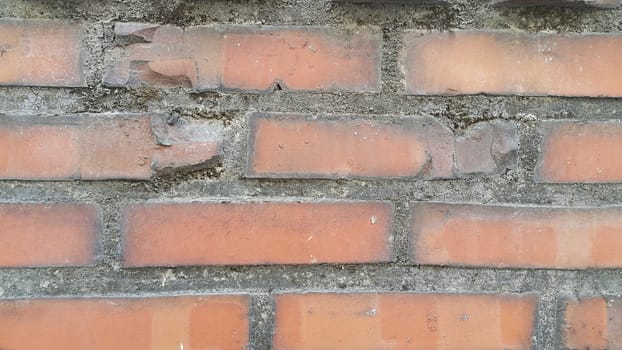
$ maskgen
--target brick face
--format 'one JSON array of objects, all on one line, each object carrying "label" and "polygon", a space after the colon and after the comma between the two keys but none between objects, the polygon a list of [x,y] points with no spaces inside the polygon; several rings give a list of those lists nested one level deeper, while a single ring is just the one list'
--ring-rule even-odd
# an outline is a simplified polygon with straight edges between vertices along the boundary
[{"label": "brick face", "polygon": [[67,23],[38,20],[14,20],[0,19],[0,85],[58,86],[63,87],[71,87],[86,86],[82,71],[82,58],[81,29],[79,25]]},{"label": "brick face", "polygon": [[256,113],[250,116],[247,177],[303,178],[350,178],[403,177],[448,178],[476,175],[489,175],[515,166],[518,145],[515,126],[510,122],[497,121],[477,123],[467,130],[464,136],[455,137],[451,131],[433,118],[423,117],[396,120],[390,123],[360,118],[329,118],[317,120],[307,116]]},{"label": "brick face", "polygon": [[248,321],[248,302],[246,296],[183,296],[182,297],[136,298],[26,299],[0,301],[0,343],[6,349],[47,349],[51,350],[82,349],[104,350],[119,349],[151,350],[160,349],[246,349],[248,345],[249,326]]},{"label": "brick face", "polygon": [[622,182],[622,159],[619,155],[619,150],[622,146],[622,123],[615,120],[609,121],[591,121],[587,122],[567,121],[553,121],[545,122],[543,128],[544,132],[540,160],[535,173],[535,181],[563,183],[599,183]]},{"label": "brick face", "polygon": [[104,179],[148,179],[159,172],[165,172],[174,168],[192,168],[206,165],[220,154],[222,139],[222,126],[218,123],[200,123],[194,124],[181,120],[174,126],[167,125],[164,115],[124,114],[110,114],[108,115],[83,115],[42,118],[14,116],[0,116],[0,179],[46,180],[71,179],[99,180]]},{"label": "brick face", "polygon": [[335,28],[313,27],[266,27],[222,26],[179,28],[175,27],[133,23],[116,23],[115,30],[118,39],[137,37],[147,43],[129,45],[126,49],[126,57],[114,63],[104,78],[104,83],[110,86],[186,86],[200,91],[221,89],[256,92],[271,91],[278,82],[281,89],[311,91],[378,91],[380,87],[380,55],[381,41],[378,29],[362,28],[349,32]]},{"label": "brick face", "polygon": [[406,76],[406,89],[409,94],[435,95],[491,94],[497,95],[621,97],[622,91],[622,68],[618,63],[622,57],[622,36],[614,34],[519,34],[501,31],[453,31],[428,33],[410,32],[405,35],[402,63]]},{"label": "brick face", "polygon": [[585,208],[581,209],[516,206],[488,206],[461,204],[418,203],[412,211],[412,224],[413,258],[416,263],[438,265],[479,266],[533,268],[561,268],[572,269],[595,268],[612,268],[622,266],[622,246],[618,232],[622,226],[622,208]]},{"label": "brick face", "polygon": [[0,208],[0,267],[68,266],[90,265],[95,263],[97,239],[99,235],[99,216],[98,209],[92,205],[72,204],[41,204],[29,203],[15,204],[1,203]]},{"label": "brick face", "polygon": [[275,332],[273,346],[275,350],[288,349],[424,349],[428,350],[453,349],[531,349],[536,298],[525,295],[451,295],[396,293],[345,293],[341,294],[321,293],[283,294],[275,296],[276,311]]},{"label": "brick face", "polygon": [[124,262],[126,266],[224,265],[347,263],[380,262],[392,260],[391,248],[389,244],[392,226],[392,205],[381,202],[319,202],[315,203],[277,202],[234,203],[159,203],[139,205],[128,208],[125,214],[124,242]]},{"label": "brick face", "polygon": [[622,299],[613,297],[588,297],[580,299],[566,299],[562,301],[561,337],[561,345],[567,349],[587,349],[602,350],[609,349],[613,350],[618,349],[622,349]]}]

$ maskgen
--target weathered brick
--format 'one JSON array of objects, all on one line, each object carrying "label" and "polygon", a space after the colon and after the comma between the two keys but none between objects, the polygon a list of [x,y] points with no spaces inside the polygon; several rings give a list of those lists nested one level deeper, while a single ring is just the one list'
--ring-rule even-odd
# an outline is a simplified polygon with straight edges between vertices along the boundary
[{"label": "weathered brick", "polygon": [[302,178],[348,178],[403,177],[448,178],[496,173],[516,166],[518,144],[515,124],[504,121],[480,122],[468,128],[463,136],[454,137],[453,132],[431,117],[396,118],[388,122],[358,118],[333,118],[315,119],[310,116],[296,115],[253,113],[250,117],[247,177]]},{"label": "weathered brick", "polygon": [[82,58],[81,30],[78,25],[38,20],[12,20],[2,19],[0,23],[0,85],[19,85],[73,87],[86,86],[82,71]]},{"label": "weathered brick", "polygon": [[451,295],[398,293],[349,293],[339,294],[310,293],[306,294],[286,294],[276,295],[276,320],[273,348],[277,350],[286,349],[361,349],[422,349],[429,350],[454,349],[531,349],[536,298],[530,295],[477,295],[455,294]]},{"label": "weathered brick", "polygon": [[0,301],[0,343],[3,348],[16,350],[37,349],[57,350],[76,349],[104,350],[119,349],[145,350],[168,349],[247,349],[249,329],[248,320],[248,303],[247,296],[191,296],[148,298],[25,299]]},{"label": "weathered brick", "polygon": [[165,172],[174,169],[206,166],[219,155],[223,136],[223,129],[221,123],[191,123],[179,118],[175,125],[168,125],[165,115],[153,114],[106,114],[102,115],[82,115],[51,117],[0,116],[0,179],[44,180],[51,179],[148,179],[157,172]]},{"label": "weathered brick", "polygon": [[104,79],[105,85],[131,87],[143,85],[163,87],[174,86],[185,86],[201,91],[218,89],[252,91],[270,91],[276,89],[319,91],[378,91],[380,87],[380,56],[381,40],[379,30],[371,28],[360,28],[351,31],[321,27],[284,27],[206,26],[183,29],[176,27],[134,23],[116,23],[115,32],[119,43],[141,41],[126,47],[125,55],[110,68]]},{"label": "weathered brick", "polygon": [[37,204],[31,203],[11,204],[1,203],[0,208],[0,267],[68,266],[89,265],[95,263],[97,239],[99,232],[99,216],[98,209],[92,205],[74,204]]},{"label": "weathered brick", "polygon": [[607,8],[614,8],[619,6],[622,2],[621,0],[492,0],[493,4],[501,6],[512,6],[516,7],[527,6],[585,6]]},{"label": "weathered brick", "polygon": [[534,268],[554,268],[573,269],[622,267],[622,243],[619,232],[622,227],[622,208],[615,207],[605,208],[564,208],[517,206],[492,206],[461,204],[427,203],[417,203],[412,213],[412,252],[414,261],[419,264]]},{"label": "weathered brick", "polygon": [[455,142],[455,146],[456,176],[483,175],[498,173],[506,169],[510,169],[515,168],[518,160],[518,156],[517,151],[519,147],[517,135],[517,129],[515,124],[507,121],[497,120],[493,120],[488,122],[481,122],[474,124],[465,130],[464,135],[456,137]]},{"label": "weathered brick", "polygon": [[390,204],[381,202],[268,202],[223,203],[157,203],[132,206],[126,210],[124,222],[124,266],[225,265],[347,263],[380,262],[392,260],[390,241],[393,209]]},{"label": "weathered brick", "polygon": [[592,121],[588,122],[566,121],[551,121],[543,123],[544,134],[541,149],[541,156],[535,171],[535,181],[564,183],[571,182],[601,183],[622,182],[622,158],[619,151],[622,147],[622,122],[615,120],[609,121]]},{"label": "weathered brick", "polygon": [[590,297],[582,299],[568,299],[564,300],[562,308],[561,333],[561,344],[564,349],[569,349],[612,350],[617,350],[622,349],[622,299],[611,297]]},{"label": "weathered brick", "polygon": [[404,49],[401,62],[406,75],[406,90],[411,94],[434,95],[488,94],[499,95],[534,95],[612,97],[622,97],[622,67],[619,63],[622,58],[622,36],[615,34],[530,34],[501,31],[452,31],[431,33],[409,32],[404,37]]}]

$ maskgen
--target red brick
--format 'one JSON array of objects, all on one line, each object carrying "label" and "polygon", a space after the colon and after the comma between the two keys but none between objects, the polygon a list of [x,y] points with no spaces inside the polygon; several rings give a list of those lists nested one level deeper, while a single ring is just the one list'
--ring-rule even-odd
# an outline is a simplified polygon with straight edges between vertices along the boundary
[{"label": "red brick", "polygon": [[94,264],[96,257],[96,244],[99,233],[99,216],[98,209],[92,205],[74,204],[27,204],[0,204],[0,267],[68,266],[87,265]]},{"label": "red brick", "polygon": [[0,301],[0,342],[3,348],[16,350],[39,349],[55,350],[76,349],[104,350],[117,349],[147,350],[166,349],[190,349],[194,350],[223,349],[247,349],[249,333],[248,316],[248,301],[246,296],[184,296],[180,297],[136,298],[29,299]]},{"label": "red brick", "polygon": [[562,346],[567,349],[614,350],[622,349],[622,299],[618,298],[592,297],[578,300],[574,299],[568,299],[563,302],[563,317],[561,326]]},{"label": "red brick", "polygon": [[483,94],[504,95],[622,97],[622,67],[619,63],[622,58],[622,35],[611,34],[528,34],[500,31],[453,31],[431,33],[411,32],[405,35],[402,63],[406,76],[406,87],[408,94],[439,95]]},{"label": "red brick", "polygon": [[124,229],[124,262],[126,266],[225,265],[345,263],[382,262],[391,260],[390,238],[392,227],[392,205],[382,202],[310,202],[306,203],[286,202],[214,203],[158,203],[133,206],[126,210]]},{"label": "red brick", "polygon": [[39,118],[29,117],[0,117],[0,179],[42,180],[55,179],[148,179],[158,172],[165,172],[174,169],[206,166],[220,154],[222,139],[222,125],[217,123],[189,123],[180,119],[174,127],[167,124],[164,115],[128,114],[84,115]]},{"label": "red brick", "polygon": [[618,121],[594,121],[586,122],[564,121],[544,122],[544,134],[541,149],[541,157],[535,172],[536,181],[547,182],[566,183],[570,182],[601,183],[622,182],[622,158],[619,151],[622,147],[622,123]]},{"label": "red brick", "polygon": [[0,20],[0,85],[58,86],[63,87],[74,87],[85,86],[82,70],[82,58],[81,29],[78,25],[37,20]]},{"label": "red brick", "polygon": [[503,6],[512,6],[516,7],[523,6],[587,6],[591,7],[614,8],[619,6],[622,2],[619,0],[492,0],[493,4]]},{"label": "red brick", "polygon": [[451,295],[396,293],[358,293],[346,294],[311,293],[307,294],[284,294],[276,296],[276,321],[273,345],[274,350],[289,349],[354,349],[361,350],[370,349],[421,349],[430,350],[455,349],[531,349],[536,298],[528,295],[471,295],[457,294]]},{"label": "red brick", "polygon": [[490,206],[462,204],[420,203],[415,205],[412,214],[412,252],[414,261],[420,264],[441,265],[571,269],[622,267],[622,243],[620,232],[622,225],[622,208],[564,208],[517,206]]},{"label": "red brick", "polygon": [[254,113],[250,118],[249,151],[247,169],[247,177],[302,178],[349,178],[402,177],[447,178],[496,173],[515,166],[518,145],[515,125],[509,122],[497,121],[478,123],[467,129],[464,135],[455,138],[450,130],[431,117],[403,118],[388,122],[367,120],[360,118],[333,118],[315,119],[310,116]]},{"label": "red brick", "polygon": [[334,28],[316,27],[285,27],[205,26],[182,29],[177,27],[135,23],[116,23],[115,30],[119,43],[128,38],[135,38],[143,42],[126,46],[124,57],[114,63],[104,78],[104,83],[110,86],[134,86],[145,85],[162,87],[175,86],[185,86],[201,91],[218,89],[252,91],[271,91],[277,82],[282,89],[316,91],[380,91],[380,50],[381,46],[380,31],[372,28],[361,28],[349,31]]}]

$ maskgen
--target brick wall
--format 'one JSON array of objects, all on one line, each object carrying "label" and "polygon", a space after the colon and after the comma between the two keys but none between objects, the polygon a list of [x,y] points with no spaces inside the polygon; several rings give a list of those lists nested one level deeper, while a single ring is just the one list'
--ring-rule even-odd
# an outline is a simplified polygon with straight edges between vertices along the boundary
[{"label": "brick wall", "polygon": [[123,2],[0,0],[0,350],[61,349],[484,349],[622,349],[622,51],[620,0],[510,1],[393,1],[243,0]]}]

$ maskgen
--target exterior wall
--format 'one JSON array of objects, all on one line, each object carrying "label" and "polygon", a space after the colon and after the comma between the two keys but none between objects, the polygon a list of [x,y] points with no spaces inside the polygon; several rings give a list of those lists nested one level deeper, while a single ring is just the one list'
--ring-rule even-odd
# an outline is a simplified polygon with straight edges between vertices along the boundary
[{"label": "exterior wall", "polygon": [[622,349],[622,277],[622,163],[619,150],[622,145],[622,14],[619,1],[359,1],[277,0],[71,1],[0,0],[0,349],[434,349]]}]

